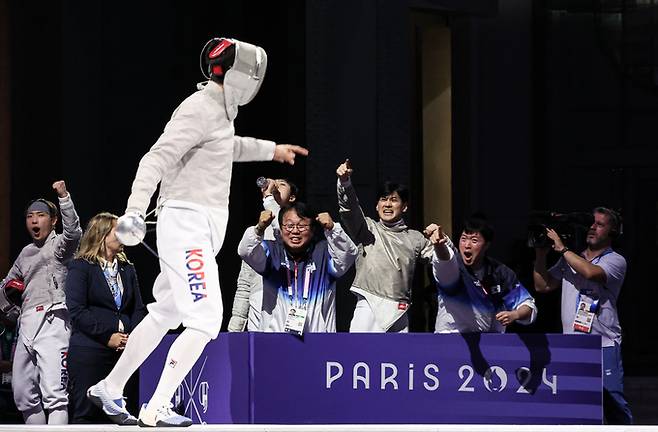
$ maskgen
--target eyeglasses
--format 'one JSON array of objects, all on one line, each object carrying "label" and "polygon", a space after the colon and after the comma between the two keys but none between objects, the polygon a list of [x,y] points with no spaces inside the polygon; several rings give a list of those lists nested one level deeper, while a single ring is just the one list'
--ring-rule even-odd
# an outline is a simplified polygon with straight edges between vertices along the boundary
[{"label": "eyeglasses", "polygon": [[283,227],[287,232],[292,232],[296,229],[300,232],[304,232],[308,230],[310,226],[309,224],[297,224],[287,223],[289,224],[284,224]]}]

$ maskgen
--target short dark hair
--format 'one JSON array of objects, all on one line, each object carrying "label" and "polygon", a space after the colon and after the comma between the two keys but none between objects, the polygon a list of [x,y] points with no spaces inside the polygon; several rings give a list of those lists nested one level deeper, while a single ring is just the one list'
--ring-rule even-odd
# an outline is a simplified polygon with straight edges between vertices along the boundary
[{"label": "short dark hair", "polygon": [[493,241],[494,235],[494,231],[493,227],[489,224],[484,215],[479,214],[475,214],[464,221],[462,232],[468,234],[472,234],[479,233],[487,243]]},{"label": "short dark hair", "polygon": [[47,205],[49,209],[49,214],[51,218],[59,216],[58,215],[58,209],[56,205],[52,202],[48,200],[41,198],[38,198],[31,200],[26,207],[24,213],[25,217],[27,214],[28,210],[33,203],[37,202],[41,202]]},{"label": "short dark hair", "polygon": [[311,222],[310,223],[311,230],[313,234],[312,240],[312,244],[323,238],[322,228],[317,219],[318,214],[312,206],[300,201],[293,201],[290,206],[281,207],[278,217],[279,225],[283,229],[283,219],[285,214],[292,210],[294,210],[300,218],[309,218]]},{"label": "short dark hair", "polygon": [[378,191],[378,198],[385,197],[397,192],[401,199],[403,203],[408,203],[409,197],[409,193],[408,188],[403,184],[389,181],[385,181],[380,187]]},{"label": "short dark hair", "polygon": [[282,227],[284,215],[289,211],[294,210],[300,218],[311,218],[312,224],[316,223],[317,212],[309,205],[300,201],[294,201],[290,206],[282,207],[280,210],[278,217],[279,223]]},{"label": "short dark hair", "polygon": [[293,195],[297,198],[298,197],[299,189],[297,185],[288,178],[286,178],[280,178],[280,180],[282,180],[286,182],[289,186],[290,187],[291,195]]},{"label": "short dark hair", "polygon": [[609,221],[611,225],[611,236],[616,237],[622,233],[622,226],[623,222],[620,213],[610,208],[602,206],[597,206],[599,207],[594,208],[593,213],[598,213],[607,215]]}]

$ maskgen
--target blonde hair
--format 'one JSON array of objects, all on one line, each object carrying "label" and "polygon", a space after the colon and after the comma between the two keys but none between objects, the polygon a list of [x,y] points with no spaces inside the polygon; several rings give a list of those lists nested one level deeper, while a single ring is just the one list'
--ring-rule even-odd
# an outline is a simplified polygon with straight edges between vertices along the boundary
[{"label": "blonde hair", "polygon": [[[75,256],[77,258],[81,258],[92,263],[100,263],[105,255],[105,240],[107,236],[111,231],[118,216],[108,212],[103,212],[96,215],[88,222],[87,227],[82,237],[79,249]],[[116,254],[116,258],[120,261],[129,263],[127,257],[123,251]]]}]

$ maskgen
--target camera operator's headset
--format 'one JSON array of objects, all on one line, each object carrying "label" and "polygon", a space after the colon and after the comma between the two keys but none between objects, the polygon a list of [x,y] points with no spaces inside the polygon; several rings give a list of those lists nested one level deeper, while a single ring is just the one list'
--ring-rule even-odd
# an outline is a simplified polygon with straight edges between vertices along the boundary
[{"label": "camera operator's headset", "polygon": [[623,224],[622,217],[619,211],[610,208],[604,207],[599,207],[604,210],[604,214],[608,214],[608,216],[614,218],[614,222],[615,228],[610,229],[610,236],[614,239],[618,239],[623,233]]}]

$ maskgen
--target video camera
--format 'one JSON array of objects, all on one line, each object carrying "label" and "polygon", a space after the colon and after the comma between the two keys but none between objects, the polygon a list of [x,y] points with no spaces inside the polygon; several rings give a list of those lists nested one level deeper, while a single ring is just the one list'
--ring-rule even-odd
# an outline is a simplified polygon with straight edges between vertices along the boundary
[{"label": "video camera", "polygon": [[528,237],[527,245],[532,248],[542,248],[551,246],[553,242],[546,234],[546,229],[550,228],[556,231],[562,239],[564,244],[570,248],[576,250],[584,248],[587,233],[593,222],[593,214],[585,212],[561,213],[546,211],[535,211],[530,213],[529,218]]}]

